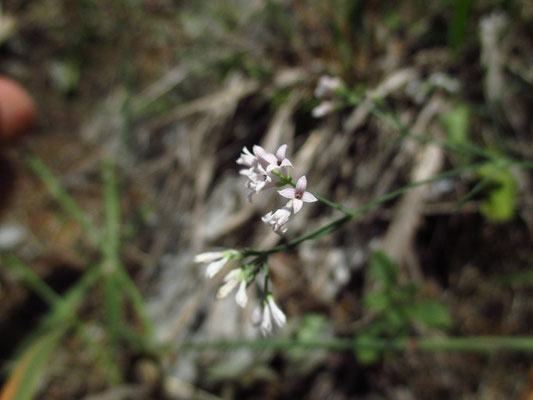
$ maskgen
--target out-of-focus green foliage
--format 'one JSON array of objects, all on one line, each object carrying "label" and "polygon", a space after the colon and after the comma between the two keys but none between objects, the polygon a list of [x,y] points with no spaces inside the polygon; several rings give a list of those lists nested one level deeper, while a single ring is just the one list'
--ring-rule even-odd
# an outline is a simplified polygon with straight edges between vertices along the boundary
[{"label": "out-of-focus green foliage", "polygon": [[[398,282],[398,266],[382,251],[377,251],[372,256],[370,264],[370,277],[376,288],[363,298],[363,305],[371,312],[376,313],[372,322],[357,335],[357,342],[362,343],[383,337],[397,338],[410,334],[417,323],[429,328],[436,329],[448,329],[452,324],[452,319],[446,307],[436,299],[422,297],[418,286],[411,282],[403,283]],[[379,357],[379,352],[366,348],[357,352],[359,360],[364,363],[375,362]]]},{"label": "out-of-focus green foliage", "polygon": [[515,179],[511,172],[507,169],[498,168],[494,166],[487,166],[478,170],[478,174],[480,178],[489,180],[489,187],[485,194],[485,198],[481,201],[480,208],[481,213],[488,219],[494,222],[505,222],[514,217],[517,189],[517,184]]},{"label": "out-of-focus green foliage", "polygon": [[449,112],[442,117],[441,122],[444,129],[450,141],[455,144],[468,144],[469,140],[470,108],[464,104],[459,104]]}]

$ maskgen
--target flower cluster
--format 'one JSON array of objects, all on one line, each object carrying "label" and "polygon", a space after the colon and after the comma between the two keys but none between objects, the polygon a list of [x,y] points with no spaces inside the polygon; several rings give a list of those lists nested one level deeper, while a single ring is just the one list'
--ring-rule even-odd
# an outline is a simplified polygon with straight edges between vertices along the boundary
[{"label": "flower cluster", "polygon": [[317,198],[312,194],[306,190],[307,184],[307,180],[305,176],[300,177],[295,185],[292,183],[292,179],[288,173],[288,168],[293,166],[290,160],[286,157],[287,145],[285,144],[278,148],[275,154],[269,153],[260,146],[254,145],[252,154],[245,146],[236,163],[247,167],[239,172],[248,179],[246,185],[250,192],[248,197],[250,201],[253,195],[263,190],[276,187],[280,187],[287,184],[292,184],[296,187],[286,188],[277,192],[283,197],[289,199],[285,206],[273,212],[268,213],[262,217],[262,221],[273,228],[273,231],[280,235],[282,235],[288,231],[286,225],[292,214],[298,213],[301,209],[304,202],[316,202]]},{"label": "flower cluster", "polygon": [[[245,264],[240,267],[230,270],[223,279],[223,284],[219,289],[217,293],[217,299],[224,299],[237,288],[235,296],[235,301],[240,307],[244,308],[248,301],[247,288],[256,278],[260,270],[260,265],[252,264]],[[283,328],[286,324],[286,316],[276,303],[272,294],[268,291],[264,296],[260,306],[256,307],[252,314],[252,323],[260,328],[261,333],[266,336],[274,332],[275,330]],[[227,251],[210,252],[199,254],[195,257],[195,262],[200,263],[207,263],[206,273],[206,277],[211,278],[218,274],[227,262],[236,259],[242,259],[242,253],[236,250],[225,250]],[[264,277],[268,280],[268,275]]]},{"label": "flower cluster", "polygon": [[[284,206],[263,216],[262,221],[273,229],[278,235],[283,235],[288,231],[287,224],[291,216],[299,212],[305,202],[315,202],[319,200],[311,193],[306,191],[307,181],[305,176],[300,177],[295,184],[287,169],[294,167],[286,156],[287,150],[287,145],[281,145],[275,153],[269,153],[261,147],[256,145],[251,152],[245,147],[237,160],[238,164],[245,167],[239,173],[247,178],[246,185],[250,192],[248,197],[250,201],[254,194],[275,187],[279,188],[278,193],[283,199],[288,199]],[[236,289],[235,300],[240,307],[244,308],[248,301],[247,289],[263,271],[264,284],[261,289],[263,296],[260,304],[252,314],[252,321],[254,325],[259,326],[262,334],[267,335],[286,326],[286,316],[276,303],[272,294],[268,290],[268,268],[265,256],[259,256],[252,260],[242,263],[240,267],[233,269],[227,273],[217,293],[217,299],[224,299]],[[203,253],[195,256],[195,262],[208,264],[205,273],[207,278],[212,278],[219,273],[228,262],[235,260],[243,260],[247,256],[245,251],[229,250]],[[290,187],[281,188],[286,185]]]},{"label": "flower cluster", "polygon": [[335,95],[344,88],[344,84],[338,77],[322,76],[318,82],[314,94],[317,99],[322,99],[321,103],[312,110],[312,116],[316,118],[324,117],[334,111],[339,105],[338,101],[334,99]]}]

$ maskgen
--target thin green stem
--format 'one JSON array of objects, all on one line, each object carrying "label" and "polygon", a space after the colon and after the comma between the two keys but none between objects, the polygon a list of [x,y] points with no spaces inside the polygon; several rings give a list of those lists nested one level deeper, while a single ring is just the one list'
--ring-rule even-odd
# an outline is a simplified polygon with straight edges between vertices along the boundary
[{"label": "thin green stem", "polygon": [[533,337],[529,336],[477,336],[471,337],[405,338],[389,339],[369,338],[361,339],[337,338],[318,340],[273,339],[245,340],[223,340],[211,342],[195,342],[185,343],[178,347],[178,351],[194,351],[211,349],[224,350],[240,348],[284,350],[297,348],[338,351],[354,351],[367,350],[397,352],[412,350],[435,351],[451,351],[485,353],[504,351],[533,352]]},{"label": "thin green stem", "polygon": [[101,248],[105,258],[106,258],[110,268],[117,269],[120,257],[120,203],[114,166],[110,161],[105,161],[102,167],[102,174],[104,190],[105,224],[105,236],[106,240],[102,242]]},{"label": "thin green stem", "polygon": [[347,208],[343,205],[339,203],[329,200],[313,192],[312,194],[321,202],[331,207],[340,211],[349,216],[353,216],[353,211]]},{"label": "thin green stem", "polygon": [[62,300],[60,296],[41,278],[29,267],[19,259],[11,254],[2,258],[3,264],[13,271],[23,282],[35,292],[47,303],[52,307]]},{"label": "thin green stem", "polygon": [[120,261],[120,204],[114,166],[109,160],[102,163],[102,174],[104,198],[105,224],[105,240],[101,242],[101,248],[104,258],[104,301],[107,332],[109,339],[109,348],[112,360],[117,360],[119,355],[120,337],[120,326],[122,325],[123,313],[123,307],[122,288],[117,279],[118,272],[121,268]]},{"label": "thin green stem", "polygon": [[424,185],[447,178],[459,175],[467,171],[474,170],[492,163],[488,162],[483,162],[443,172],[425,180],[414,182],[394,191],[393,191],[354,210],[347,210],[347,215],[336,220],[327,225],[287,243],[276,246],[266,250],[254,249],[245,249],[241,252],[244,257],[249,256],[262,256],[280,252],[293,248],[305,241],[322,237],[336,230],[352,219],[374,208],[395,198],[416,187]]},{"label": "thin green stem", "polygon": [[446,149],[470,155],[475,155],[494,161],[498,159],[496,155],[484,149],[470,143],[456,143],[441,139],[433,138],[423,135],[413,133],[405,124],[403,124],[395,113],[384,105],[373,101],[368,103],[370,104],[369,111],[374,115],[381,118],[389,123],[394,128],[400,132],[402,138],[406,137],[425,143],[434,144]]},{"label": "thin green stem", "polygon": [[[351,211],[347,208],[341,204],[330,200],[317,194],[313,192],[311,193],[321,202],[348,215],[351,215]],[[282,186],[287,184],[295,188],[296,184],[290,175],[284,176],[276,170],[273,170],[272,173],[280,178],[281,180],[279,184]]]}]

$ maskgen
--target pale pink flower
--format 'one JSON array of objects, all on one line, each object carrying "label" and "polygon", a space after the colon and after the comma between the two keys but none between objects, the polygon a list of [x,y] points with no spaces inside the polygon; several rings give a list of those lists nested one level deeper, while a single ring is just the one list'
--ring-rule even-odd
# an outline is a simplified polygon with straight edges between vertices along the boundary
[{"label": "pale pink flower", "polygon": [[337,104],[333,101],[324,101],[314,108],[313,109],[311,113],[314,118],[320,118],[325,116],[329,114],[334,111]]},{"label": "pale pink flower", "polygon": [[284,197],[292,200],[292,203],[294,214],[298,213],[302,207],[304,202],[315,202],[319,200],[313,195],[309,192],[305,190],[307,186],[307,181],[305,176],[302,176],[297,182],[295,188],[288,188],[278,191],[279,194]]},{"label": "pale pink flower", "polygon": [[237,164],[244,165],[250,168],[255,168],[253,167],[257,166],[258,161],[256,157],[245,147],[244,147],[240,156],[236,161]]},{"label": "pale pink flower", "polygon": [[279,209],[274,212],[270,212],[262,217],[262,221],[266,224],[273,227],[274,232],[281,236],[287,232],[288,228],[285,226],[289,220],[291,213],[290,206],[286,206],[280,209]]},{"label": "pale pink flower", "polygon": [[332,95],[336,90],[340,89],[343,85],[343,83],[338,77],[322,76],[319,80],[316,88],[314,93],[316,98],[320,98]]},{"label": "pale pink flower", "polygon": [[254,145],[253,148],[253,152],[259,163],[265,170],[269,163],[265,158],[269,153],[263,148],[262,147],[258,145]]},{"label": "pale pink flower", "polygon": [[291,161],[286,157],[286,153],[287,145],[285,144],[280,146],[277,151],[275,155],[270,153],[266,153],[262,156],[268,163],[266,170],[268,172],[275,170],[277,170],[284,175],[286,174],[286,167],[293,167]]},{"label": "pale pink flower", "polygon": [[[236,162],[249,168],[247,168],[240,170],[240,174],[248,178],[246,185],[250,190],[248,198],[251,202],[253,194],[260,192],[259,191],[274,187],[279,178],[266,170],[270,163],[263,157],[269,157],[269,154],[262,147],[255,145],[253,148],[253,155],[245,146]],[[277,156],[271,155],[273,157]]]}]

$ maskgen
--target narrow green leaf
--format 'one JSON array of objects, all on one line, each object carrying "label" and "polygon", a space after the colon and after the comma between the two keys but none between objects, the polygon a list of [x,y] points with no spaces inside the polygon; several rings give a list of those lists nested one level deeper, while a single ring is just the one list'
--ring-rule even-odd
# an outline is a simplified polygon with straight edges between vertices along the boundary
[{"label": "narrow green leaf", "polygon": [[59,328],[35,339],[18,360],[13,371],[4,387],[0,396],[0,400],[29,400],[33,399],[39,387],[46,369],[49,364],[51,356],[65,331],[64,329]]},{"label": "narrow green leaf", "polygon": [[40,296],[44,300],[50,305],[52,305],[61,300],[60,296],[41,279],[32,269],[16,257],[12,255],[8,255],[2,259],[4,265],[14,272],[23,282]]},{"label": "narrow green leaf", "polygon": [[104,187],[105,226],[105,236],[106,240],[102,243],[102,251],[106,258],[109,267],[115,270],[118,266],[118,261],[120,257],[120,202],[114,165],[109,161],[103,163],[102,171],[102,175]]},{"label": "narrow green leaf", "polygon": [[448,40],[451,47],[455,50],[460,50],[465,40],[473,2],[473,0],[454,0],[453,13],[452,19],[448,34]]},{"label": "narrow green leaf", "polygon": [[90,240],[95,244],[99,243],[100,234],[89,217],[77,204],[51,172],[44,164],[41,160],[35,157],[28,157],[28,163],[31,168],[36,174],[45,184],[51,193],[67,214],[76,221],[78,222]]},{"label": "narrow green leaf", "polygon": [[123,316],[121,292],[119,286],[114,278],[115,273],[105,275],[104,283],[105,303],[105,312],[107,331],[110,349],[113,359],[116,360],[119,354],[120,328]]}]

